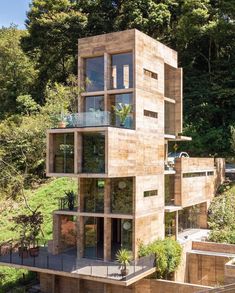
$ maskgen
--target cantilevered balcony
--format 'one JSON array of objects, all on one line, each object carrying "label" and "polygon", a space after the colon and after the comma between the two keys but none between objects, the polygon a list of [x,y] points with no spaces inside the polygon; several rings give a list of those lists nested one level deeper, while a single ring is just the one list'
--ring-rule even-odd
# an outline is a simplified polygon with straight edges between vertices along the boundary
[{"label": "cantilevered balcony", "polygon": [[35,257],[20,257],[17,249],[10,245],[2,247],[0,246],[0,264],[6,266],[29,269],[30,271],[42,272],[84,279],[88,278],[92,280],[100,281],[106,283],[111,283],[124,286],[127,286],[148,275],[152,274],[155,270],[155,257],[151,255],[150,256],[142,257],[135,261],[133,261],[127,266],[128,272],[127,276],[123,277],[120,270],[120,265],[115,262],[109,262],[90,259],[83,258],[78,260],[75,250],[70,250],[65,253],[62,253],[57,255],[53,255],[47,252],[47,248],[41,247],[39,252],[39,256]]}]

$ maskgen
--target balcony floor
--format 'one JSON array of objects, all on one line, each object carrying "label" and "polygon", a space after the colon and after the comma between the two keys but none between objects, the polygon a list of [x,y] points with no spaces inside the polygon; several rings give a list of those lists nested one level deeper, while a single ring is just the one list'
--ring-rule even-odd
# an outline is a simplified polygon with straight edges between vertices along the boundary
[{"label": "balcony floor", "polygon": [[10,266],[20,268],[25,268],[33,271],[44,272],[67,276],[73,274],[73,277],[77,278],[94,280],[106,283],[112,283],[127,286],[148,275],[153,273],[155,270],[153,258],[148,257],[139,260],[136,264],[132,263],[128,268],[129,272],[127,276],[123,278],[120,273],[119,264],[114,262],[108,262],[90,259],[77,259],[76,256],[75,249],[58,255],[53,255],[47,252],[47,248],[40,248],[40,252],[38,257],[30,257],[25,258],[19,257],[18,251],[13,253],[0,256],[0,265]]}]

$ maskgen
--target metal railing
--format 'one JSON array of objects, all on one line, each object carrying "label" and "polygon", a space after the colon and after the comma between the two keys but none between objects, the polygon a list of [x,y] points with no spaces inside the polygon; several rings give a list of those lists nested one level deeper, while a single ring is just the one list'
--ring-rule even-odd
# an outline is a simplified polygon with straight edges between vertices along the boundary
[{"label": "metal railing", "polygon": [[59,210],[65,210],[76,211],[77,209],[77,201],[74,197],[74,199],[69,199],[66,197],[62,198],[60,198],[58,203]]},{"label": "metal railing", "polygon": [[152,255],[143,257],[131,262],[127,267],[127,275],[125,276],[121,275],[120,265],[116,262],[109,262],[98,260],[93,260],[84,258],[78,259],[75,252],[71,253],[67,252],[56,255],[53,255],[47,252],[47,248],[40,247],[40,251],[38,256],[27,256],[22,254],[24,253],[19,254],[18,249],[13,248],[11,244],[6,250],[1,249],[0,259],[0,263],[6,263],[20,265],[27,267],[33,267],[37,268],[57,271],[61,271],[80,274],[83,275],[87,275],[96,277],[109,278],[117,280],[128,280],[138,275],[148,271],[156,266],[155,260],[155,256]]}]

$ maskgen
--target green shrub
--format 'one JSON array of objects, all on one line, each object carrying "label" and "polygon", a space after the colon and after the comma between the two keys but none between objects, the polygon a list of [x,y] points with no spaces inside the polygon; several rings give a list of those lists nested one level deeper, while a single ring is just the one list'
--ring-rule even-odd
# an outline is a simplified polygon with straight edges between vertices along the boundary
[{"label": "green shrub", "polygon": [[214,242],[235,244],[235,188],[231,185],[229,192],[227,191],[216,197],[215,197],[211,203],[208,214],[208,225],[211,230],[209,236],[209,240]]},{"label": "green shrub", "polygon": [[176,270],[180,263],[182,254],[182,248],[180,244],[176,241],[170,238],[167,238],[163,240],[157,240],[147,245],[140,243],[139,248],[139,255],[140,257],[149,255],[153,254],[156,256],[156,260],[157,278],[163,278],[167,279],[171,273],[172,273]]}]

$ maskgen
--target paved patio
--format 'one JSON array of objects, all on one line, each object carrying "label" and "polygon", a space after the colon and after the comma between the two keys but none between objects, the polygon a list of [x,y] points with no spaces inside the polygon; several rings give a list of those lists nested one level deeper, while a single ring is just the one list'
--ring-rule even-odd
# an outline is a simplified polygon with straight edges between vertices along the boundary
[{"label": "paved patio", "polygon": [[139,276],[145,273],[145,275],[153,273],[154,269],[154,257],[146,257],[142,258],[128,266],[128,275],[124,279],[120,273],[119,263],[113,262],[108,262],[96,260],[81,258],[83,259],[77,259],[74,250],[64,253],[57,255],[53,255],[47,252],[47,248],[40,248],[40,253],[38,257],[31,257],[23,258],[16,252],[0,256],[0,263],[5,265],[10,264],[13,266],[15,265],[24,267],[35,268],[50,270],[58,272],[64,272],[68,273],[77,274],[80,276],[88,276],[112,279],[112,280],[123,281],[121,280],[127,281]]},{"label": "paved patio", "polygon": [[207,238],[209,234],[210,230],[206,229],[202,229],[192,228],[190,229],[186,229],[178,234],[178,241],[182,244],[188,241],[188,240],[197,241],[201,241],[207,239]]}]

